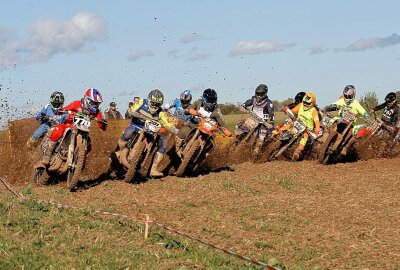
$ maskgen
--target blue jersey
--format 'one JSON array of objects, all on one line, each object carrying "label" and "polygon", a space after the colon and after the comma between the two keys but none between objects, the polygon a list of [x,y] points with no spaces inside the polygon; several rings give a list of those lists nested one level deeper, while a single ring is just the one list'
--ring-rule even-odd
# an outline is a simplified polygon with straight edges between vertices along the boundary
[{"label": "blue jersey", "polygon": [[188,123],[189,123],[192,117],[190,114],[185,114],[185,110],[182,106],[181,100],[179,99],[177,99],[172,102],[172,106],[171,104],[168,109],[170,109],[174,108],[173,114],[179,118],[183,120]]},{"label": "blue jersey", "polygon": [[41,122],[41,124],[45,124],[49,126],[51,126],[52,122],[49,120],[44,119],[42,116],[42,114],[46,114],[45,115],[55,119],[57,123],[61,124],[62,122],[63,124],[68,116],[69,115],[63,114],[55,114],[50,104],[48,104],[37,114],[36,119],[37,120]]}]

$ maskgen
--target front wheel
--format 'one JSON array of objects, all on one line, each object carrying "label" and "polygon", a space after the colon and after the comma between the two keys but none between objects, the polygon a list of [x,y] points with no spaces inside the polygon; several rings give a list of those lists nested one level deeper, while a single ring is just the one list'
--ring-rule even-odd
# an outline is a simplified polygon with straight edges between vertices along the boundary
[{"label": "front wheel", "polygon": [[187,150],[183,152],[183,156],[184,154],[182,161],[177,170],[175,174],[177,176],[183,176],[186,171],[188,167],[190,162],[191,162],[193,157],[196,153],[200,145],[200,142],[196,139],[191,145],[190,149],[184,150]]},{"label": "front wheel", "polygon": [[145,135],[141,134],[133,147],[130,151],[129,156],[133,156],[129,162],[129,166],[130,165],[127,172],[126,172],[124,180],[126,183],[130,183],[133,179],[136,173],[139,162],[141,158],[146,145],[145,144],[144,136]]},{"label": "front wheel", "polygon": [[49,178],[49,174],[48,174],[46,169],[44,168],[35,168],[33,174],[32,180],[32,184],[35,186],[41,186],[46,184]]},{"label": "front wheel", "polygon": [[75,190],[82,170],[84,166],[86,155],[87,143],[86,139],[83,139],[82,136],[78,135],[77,138],[76,143],[76,147],[73,156],[73,160],[72,164],[70,168],[68,168],[67,183],[67,188],[71,191]]},{"label": "front wheel", "polygon": [[324,165],[328,164],[331,158],[332,152],[331,148],[336,141],[338,134],[337,132],[333,131],[332,132],[324,142],[322,145],[318,154],[318,162]]},{"label": "front wheel", "polygon": [[276,158],[275,157],[275,156],[279,151],[281,147],[282,142],[279,140],[276,140],[272,141],[268,144],[264,153],[263,154],[263,160],[266,159],[266,161],[271,161]]}]

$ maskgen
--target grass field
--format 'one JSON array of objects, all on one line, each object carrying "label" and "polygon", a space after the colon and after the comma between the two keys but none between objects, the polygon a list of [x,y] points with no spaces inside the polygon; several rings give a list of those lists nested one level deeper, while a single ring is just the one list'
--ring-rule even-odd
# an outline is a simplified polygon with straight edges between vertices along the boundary
[{"label": "grass field", "polygon": [[[0,269],[195,269],[259,269],[253,266],[222,253],[213,251],[204,245],[198,245],[160,230],[153,228],[147,240],[143,239],[143,225],[126,219],[109,219],[91,215],[87,212],[66,210],[60,209],[31,201],[19,202],[2,192],[0,200]],[[30,188],[24,190],[26,195],[30,196]]]}]

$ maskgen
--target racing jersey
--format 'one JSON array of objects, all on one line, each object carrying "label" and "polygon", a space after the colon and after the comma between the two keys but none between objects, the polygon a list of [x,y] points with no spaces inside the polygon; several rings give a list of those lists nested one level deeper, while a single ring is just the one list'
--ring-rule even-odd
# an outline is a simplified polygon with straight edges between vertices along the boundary
[{"label": "racing jersey", "polygon": [[46,106],[42,108],[42,109],[36,116],[36,120],[37,120],[41,122],[41,124],[45,124],[51,127],[52,126],[52,122],[43,118],[42,116],[43,112],[45,115],[55,119],[55,121],[59,124],[65,122],[66,119],[68,115],[64,114],[56,114],[50,104],[47,104]]},{"label": "racing jersey", "polygon": [[[210,118],[211,118],[215,119],[220,127],[226,127],[225,124],[220,108],[219,109],[218,104],[213,111],[209,113],[211,113]],[[199,99],[193,103],[190,107],[190,108],[195,110],[198,111],[202,108],[205,110],[202,99]]]},{"label": "racing jersey", "polygon": [[301,103],[295,107],[291,110],[307,127],[310,131],[314,131],[315,134],[319,134],[320,128],[320,123],[318,110],[314,107],[307,110],[305,110],[303,104]]},{"label": "racing jersey", "polygon": [[[166,113],[160,108],[154,113],[152,114],[149,107],[148,100],[146,99],[140,99],[138,103],[134,104],[130,109],[130,112],[137,112],[147,117],[155,120],[160,121],[161,124],[169,128],[173,127],[172,123],[169,123],[168,120]],[[136,126],[143,127],[145,124],[145,120],[141,119],[137,117],[133,116],[131,122],[130,126]]]},{"label": "racing jersey", "polygon": [[274,122],[274,109],[273,102],[269,99],[268,98],[264,100],[262,104],[258,105],[256,103],[256,99],[254,95],[251,99],[247,100],[244,104],[244,106],[252,111],[259,117],[265,120],[270,120],[270,121],[273,126]]},{"label": "racing jersey", "polygon": [[[71,103],[63,108],[62,110],[65,111],[69,111],[73,113],[83,113],[82,105],[81,104],[81,100],[76,100]],[[102,112],[99,110],[95,113],[90,113],[89,115],[91,120],[92,119],[96,118],[99,120],[103,120]],[[71,124],[73,121],[73,116],[69,114],[65,122],[69,124]],[[107,126],[107,125],[102,123],[96,122],[96,123],[102,130],[106,130]]]},{"label": "racing jersey", "polygon": [[378,111],[383,109],[383,113],[381,119],[385,124],[398,126],[399,128],[400,124],[400,116],[399,118],[400,109],[398,105],[391,107],[388,106],[387,107],[386,102],[377,106],[372,110],[377,111]]},{"label": "racing jersey", "polygon": [[[338,109],[339,106],[340,108],[338,114],[339,117],[341,118],[344,111],[349,111],[356,115],[361,116],[367,119],[369,118],[369,115],[359,102],[355,99],[349,104],[346,103],[343,96],[342,96],[335,102],[328,107],[326,111],[330,111]],[[356,123],[357,119],[354,121],[354,125]]]},{"label": "racing jersey", "polygon": [[171,104],[167,104],[165,105],[165,109],[169,110],[173,108],[173,114],[183,120],[187,123],[189,123],[190,122],[192,117],[188,112],[189,107],[186,109],[185,110],[182,106],[181,100],[179,99],[175,99]]}]

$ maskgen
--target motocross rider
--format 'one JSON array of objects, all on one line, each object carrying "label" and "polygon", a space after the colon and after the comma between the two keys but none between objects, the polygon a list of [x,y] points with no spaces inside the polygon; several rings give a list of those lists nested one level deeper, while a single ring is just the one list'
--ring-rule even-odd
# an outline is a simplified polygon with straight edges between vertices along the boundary
[{"label": "motocross rider", "polygon": [[[339,110],[338,117],[333,118],[333,122],[337,120],[342,117],[343,112],[348,111],[358,116],[362,116],[368,123],[370,117],[368,113],[359,102],[355,97],[356,95],[356,88],[352,85],[346,85],[343,91],[343,95],[337,101],[330,105],[325,109],[326,112]],[[348,147],[352,145],[355,141],[355,136],[362,125],[356,125],[357,118],[354,122],[353,132],[353,136],[349,142],[343,147],[342,152],[342,156],[347,154]]]},{"label": "motocross rider", "polygon": [[[121,137],[118,141],[119,151],[125,148],[129,139],[131,139],[133,135],[141,130],[144,126],[146,120],[153,119],[158,121],[167,128],[171,132],[176,134],[179,131],[170,123],[169,123],[165,113],[161,107],[163,103],[164,99],[163,93],[159,89],[155,89],[149,92],[147,99],[141,99],[130,108],[130,112],[132,116],[132,118],[130,126],[126,128]],[[168,146],[167,139],[160,135],[159,143],[160,147],[158,149],[151,168],[150,172],[150,176],[155,177],[162,177],[163,173],[158,171],[157,168],[164,156],[164,154]],[[116,152],[117,156],[120,152]]]},{"label": "motocross rider", "polygon": [[180,128],[178,135],[176,138],[176,149],[179,156],[183,143],[185,139],[189,134],[192,128],[196,127],[198,125],[198,121],[196,121],[196,118],[201,117],[209,117],[215,119],[218,123],[219,126],[225,135],[229,137],[233,134],[226,128],[221,111],[217,104],[217,100],[218,96],[216,90],[209,88],[204,90],[202,97],[193,103],[189,108],[188,113],[193,117],[189,125],[186,125]]},{"label": "motocross rider", "polygon": [[[250,98],[243,105],[243,107],[253,112],[260,118],[264,120],[267,124],[262,126],[259,133],[255,148],[254,149],[254,154],[258,154],[263,144],[266,137],[271,134],[274,126],[274,107],[272,101],[268,97],[268,88],[265,84],[260,84],[255,90],[255,95]],[[243,124],[246,125],[246,120]]]},{"label": "motocross rider", "polygon": [[32,149],[38,144],[38,139],[44,135],[55,123],[59,124],[64,122],[67,117],[67,115],[60,113],[60,109],[64,106],[64,95],[60,92],[56,91],[51,94],[50,99],[50,103],[48,104],[37,114],[36,119],[41,122],[41,125],[36,129],[32,135],[28,140],[26,144],[28,149]]},{"label": "motocross rider", "polygon": [[400,109],[397,103],[397,98],[396,93],[392,92],[391,92],[386,95],[384,103],[378,105],[372,109],[371,113],[378,111],[383,109],[383,113],[381,119],[386,125],[394,127],[397,129],[396,137],[396,141],[398,141],[400,136],[400,119],[399,112],[400,114]]},{"label": "motocross rider", "polygon": [[45,167],[49,165],[52,152],[53,152],[57,144],[57,141],[63,136],[65,129],[73,127],[73,114],[77,113],[81,113],[89,115],[91,119],[96,119],[100,121],[96,123],[104,132],[107,127],[107,122],[108,121],[104,120],[99,107],[103,100],[101,94],[98,90],[93,88],[90,88],[86,90],[83,98],[81,100],[77,100],[62,108],[63,111],[68,111],[69,114],[64,123],[58,124],[52,131],[49,137],[48,147],[43,155],[42,160],[34,167]]},{"label": "motocross rider", "polygon": [[302,102],[303,99],[306,94],[306,92],[298,92],[295,97],[294,100],[295,101],[287,106],[290,109],[292,109]]},{"label": "motocross rider", "polygon": [[[307,126],[308,130],[312,131],[317,136],[319,136],[320,128],[320,123],[318,110],[315,107],[316,101],[316,97],[314,93],[309,92],[304,95],[302,102],[293,108],[291,112]],[[304,149],[306,144],[309,139],[309,135],[306,131],[303,136],[295,150],[292,157],[293,160],[298,160],[301,154]],[[286,113],[291,110],[286,106],[283,111]]]},{"label": "motocross rider", "polygon": [[189,106],[191,105],[192,97],[190,90],[184,90],[180,95],[180,99],[176,99],[171,103],[167,103],[164,107],[164,109],[169,110],[173,108],[174,108],[173,114],[184,121],[184,122],[189,123],[192,117],[189,113]]}]

